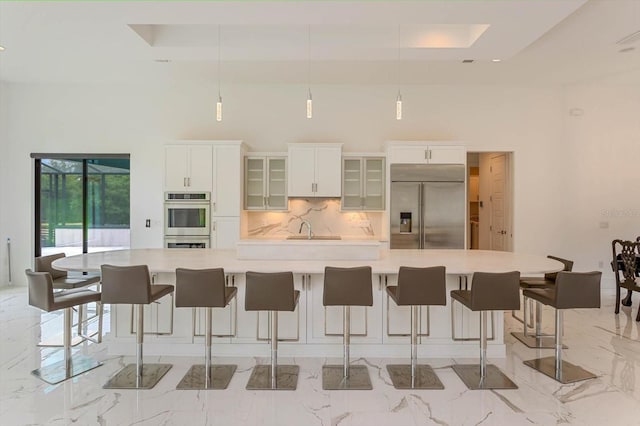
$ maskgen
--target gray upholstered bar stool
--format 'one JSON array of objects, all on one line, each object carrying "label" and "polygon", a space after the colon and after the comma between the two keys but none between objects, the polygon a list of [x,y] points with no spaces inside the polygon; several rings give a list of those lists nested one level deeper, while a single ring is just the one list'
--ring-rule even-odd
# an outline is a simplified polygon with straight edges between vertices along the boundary
[{"label": "gray upholstered bar stool", "polygon": [[[542,334],[542,304],[536,301],[535,308],[535,332],[532,336],[529,333],[526,319],[528,314],[529,299],[524,295],[523,308],[523,332],[512,332],[511,334],[528,347],[532,348],[545,349],[554,348],[554,335]],[[520,287],[523,291],[529,289],[541,289],[555,287],[557,272],[545,273],[543,277],[522,277],[520,280]],[[572,271],[573,265],[573,261],[549,255],[548,258],[561,262],[563,265],[563,271]]]},{"label": "gray upholstered bar stool", "polygon": [[[66,257],[65,253],[58,253],[50,255],[36,257],[34,263],[35,272],[49,272],[52,278],[54,290],[66,290],[80,288],[92,285],[97,285],[99,292],[100,278],[98,275],[79,275],[70,277],[66,271],[55,269],[52,265],[53,261]],[[80,340],[76,341],[71,344],[76,344],[83,340],[89,340],[95,343],[101,343],[102,339],[102,328],[103,308],[101,302],[96,302],[96,315],[88,318],[84,318],[84,305],[78,305],[78,311],[77,334]],[[83,334],[83,326],[89,321],[96,317],[98,318],[98,329],[94,335]],[[41,342],[39,346],[59,346],[58,343]]]},{"label": "gray upholstered bar stool", "polygon": [[48,312],[64,309],[64,360],[32,371],[32,374],[50,384],[55,384],[88,371],[101,365],[101,363],[92,358],[79,354],[73,357],[71,344],[73,307],[87,303],[99,302],[101,296],[99,292],[86,289],[81,289],[57,293],[53,293],[53,280],[49,272],[34,272],[26,269],[29,289],[29,304],[33,306]]},{"label": "gray upholstered bar stool", "polygon": [[213,308],[225,308],[236,295],[237,287],[226,287],[225,282],[225,277],[223,268],[197,270],[178,268],[176,274],[175,303],[176,307],[205,308],[205,364],[192,366],[177,386],[177,389],[226,389],[238,365],[211,365]]},{"label": "gray upholstered bar stool", "polygon": [[444,266],[423,268],[400,267],[398,275],[398,286],[386,286],[387,293],[398,306],[411,306],[411,363],[407,365],[386,365],[395,389],[444,389],[443,384],[429,365],[417,365],[417,356],[418,306],[446,305],[446,275]]},{"label": "gray upholstered bar stool", "polygon": [[525,364],[564,384],[596,377],[595,375],[578,366],[562,360],[562,337],[563,309],[600,308],[600,294],[601,272],[595,271],[586,273],[568,272],[558,272],[555,287],[544,289],[531,289],[523,291],[526,296],[546,305],[556,308],[555,325],[555,357],[540,358],[524,361]]},{"label": "gray upholstered bar stool", "polygon": [[486,273],[476,272],[473,276],[471,290],[451,290],[451,298],[461,303],[472,311],[480,311],[480,365],[473,364],[469,365],[455,364],[452,368],[469,389],[475,390],[480,389],[518,389],[517,385],[513,382],[494,365],[487,365],[486,353],[487,349],[487,311],[502,310],[516,310],[520,309],[519,281],[520,273],[516,271],[503,273]]},{"label": "gray upholstered bar stool", "polygon": [[246,389],[251,390],[295,390],[297,386],[299,366],[295,365],[278,365],[277,361],[278,343],[278,311],[295,311],[301,293],[294,289],[293,274],[289,272],[263,273],[248,271],[246,275],[245,310],[250,311],[270,311],[270,320],[271,360],[270,365],[256,365],[247,384]]},{"label": "gray upholstered bar stool", "polygon": [[130,304],[137,305],[136,342],[136,363],[125,366],[102,387],[106,389],[152,389],[173,365],[170,364],[143,364],[144,306],[153,302],[174,291],[174,285],[152,285],[147,265],[122,266],[101,265],[102,279],[102,302],[113,304]]},{"label": "gray upholstered bar stool", "polygon": [[371,390],[372,386],[367,366],[350,366],[350,306],[373,306],[372,283],[372,272],[370,266],[350,268],[325,267],[323,301],[323,306],[343,306],[343,365],[325,365],[322,372],[323,390]]}]

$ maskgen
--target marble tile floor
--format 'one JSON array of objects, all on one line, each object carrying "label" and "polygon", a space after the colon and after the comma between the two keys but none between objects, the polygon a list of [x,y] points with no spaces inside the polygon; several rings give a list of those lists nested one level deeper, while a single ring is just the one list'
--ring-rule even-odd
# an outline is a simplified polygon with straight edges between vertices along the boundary
[{"label": "marble tile floor", "polygon": [[[640,425],[640,325],[633,320],[640,299],[636,294],[633,312],[625,306],[619,315],[613,315],[614,290],[606,290],[601,310],[570,311],[565,314],[565,359],[596,373],[599,378],[570,385],[562,385],[524,365],[522,361],[540,356],[552,355],[553,350],[530,350],[506,333],[507,357],[492,360],[520,386],[518,390],[492,391],[469,391],[449,367],[453,364],[474,361],[469,359],[426,359],[434,368],[445,386],[445,390],[394,390],[384,365],[404,361],[399,359],[360,359],[353,362],[368,365],[373,385],[373,391],[322,391],[321,367],[328,360],[317,358],[281,358],[282,362],[294,362],[300,366],[298,390],[293,392],[247,391],[245,386],[256,359],[248,357],[236,359],[216,358],[214,362],[237,363],[239,368],[226,391],[177,391],[175,387],[192,363],[199,363],[202,359],[189,357],[148,357],[146,361],[174,363],[173,367],[154,389],[145,391],[103,390],[102,386],[115,372],[133,359],[107,355],[106,345],[80,344],[75,350],[91,354],[105,363],[102,367],[58,385],[51,386],[33,377],[29,371],[39,366],[41,357],[48,363],[60,357],[61,350],[35,347],[41,336],[41,312],[27,305],[26,288],[0,289],[0,425],[208,425],[339,426],[485,425]],[[521,325],[507,315],[506,332],[518,329]],[[552,312],[545,312],[545,331],[552,330]]]}]

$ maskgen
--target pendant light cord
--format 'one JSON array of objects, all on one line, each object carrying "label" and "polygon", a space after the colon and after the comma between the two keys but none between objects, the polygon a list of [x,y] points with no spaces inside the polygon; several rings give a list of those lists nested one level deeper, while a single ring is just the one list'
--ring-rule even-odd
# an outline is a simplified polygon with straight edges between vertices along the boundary
[{"label": "pendant light cord", "polygon": [[311,40],[311,33],[310,24],[308,24],[308,35],[307,39],[308,61],[307,65],[308,65],[307,70],[308,84],[308,91],[309,97],[311,97],[310,82],[310,70],[311,66],[310,64],[311,54],[310,50]]},{"label": "pendant light cord", "polygon": [[219,23],[218,28],[218,56],[217,60],[218,64],[218,68],[217,72],[218,76],[218,99],[222,98],[220,92],[221,82],[221,30],[221,26]]}]

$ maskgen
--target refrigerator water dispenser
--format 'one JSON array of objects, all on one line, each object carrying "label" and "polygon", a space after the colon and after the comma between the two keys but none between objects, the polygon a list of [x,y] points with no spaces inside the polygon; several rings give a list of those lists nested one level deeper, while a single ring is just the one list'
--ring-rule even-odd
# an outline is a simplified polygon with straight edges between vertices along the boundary
[{"label": "refrigerator water dispenser", "polygon": [[410,212],[400,212],[400,233],[411,233],[412,231],[412,213]]}]

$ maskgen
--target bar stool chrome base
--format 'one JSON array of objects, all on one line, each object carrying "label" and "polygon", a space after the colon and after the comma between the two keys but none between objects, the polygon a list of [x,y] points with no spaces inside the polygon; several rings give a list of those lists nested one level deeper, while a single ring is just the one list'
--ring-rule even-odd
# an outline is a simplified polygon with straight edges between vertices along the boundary
[{"label": "bar stool chrome base", "polygon": [[444,386],[430,365],[416,365],[416,369],[414,383],[412,383],[411,370],[411,365],[387,365],[387,370],[394,386],[397,389],[444,389]]},{"label": "bar stool chrome base", "polygon": [[563,384],[572,383],[597,377],[596,375],[580,367],[565,361],[561,361],[561,369],[556,373],[556,358],[552,356],[549,357],[541,358],[524,361],[524,364],[529,366],[534,369]]},{"label": "bar stool chrome base", "polygon": [[272,382],[271,365],[258,365],[253,368],[252,373],[246,387],[247,390],[296,390],[299,372],[299,366],[295,365],[277,365],[276,370],[275,381]]},{"label": "bar stool chrome base", "polygon": [[65,360],[59,361],[32,371],[31,374],[52,385],[57,384],[70,378],[74,377],[98,367],[103,364],[90,357],[83,355],[76,355],[71,358],[68,368]]},{"label": "bar stool chrome base", "polygon": [[217,365],[211,366],[211,373],[208,386],[206,382],[206,369],[204,364],[193,365],[188,371],[176,387],[176,389],[185,390],[221,389],[226,389],[228,386],[237,368],[237,365]]},{"label": "bar stool chrome base", "polygon": [[171,368],[173,364],[144,364],[142,367],[142,379],[138,385],[137,368],[135,362],[124,367],[103,386],[104,389],[152,389]]},{"label": "bar stool chrome base", "polygon": [[[536,337],[535,335],[527,335],[525,336],[523,332],[511,332],[511,335],[530,348],[539,349],[555,349],[555,335],[548,335]],[[567,349],[567,345],[563,345],[563,349]]]},{"label": "bar stool chrome base", "polygon": [[323,368],[322,373],[323,390],[372,390],[372,385],[367,366],[349,366],[348,378],[344,376],[344,365],[325,365]]},{"label": "bar stool chrome base", "polygon": [[480,365],[474,364],[456,364],[451,367],[454,371],[470,390],[491,389],[518,389],[518,386],[512,381],[494,365],[490,364],[486,365],[486,374],[484,380],[481,379],[480,369]]}]

